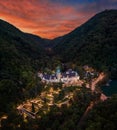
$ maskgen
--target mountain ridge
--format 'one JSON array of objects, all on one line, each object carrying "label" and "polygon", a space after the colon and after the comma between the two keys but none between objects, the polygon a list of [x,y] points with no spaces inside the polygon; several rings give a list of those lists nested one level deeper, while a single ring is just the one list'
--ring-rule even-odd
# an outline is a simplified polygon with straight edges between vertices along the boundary
[{"label": "mountain ridge", "polygon": [[55,40],[56,44],[53,48],[55,52],[60,55],[63,61],[68,62],[72,62],[77,64],[78,65],[83,65],[87,64],[96,68],[100,70],[109,70],[110,68],[113,69],[117,68],[117,59],[116,61],[117,54],[116,50],[117,48],[117,44],[116,46],[117,41],[116,37],[117,33],[117,10],[106,10],[104,11],[99,13],[90,19],[85,23],[68,34],[64,36],[57,39],[53,39]]}]

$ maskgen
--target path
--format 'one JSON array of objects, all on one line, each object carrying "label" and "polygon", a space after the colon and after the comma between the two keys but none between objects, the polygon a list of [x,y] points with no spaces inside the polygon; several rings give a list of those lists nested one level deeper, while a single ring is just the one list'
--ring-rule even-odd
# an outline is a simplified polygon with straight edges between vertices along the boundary
[{"label": "path", "polygon": [[68,100],[63,102],[54,104],[57,105],[59,107],[60,107],[65,104],[68,104],[69,101]]},{"label": "path", "polygon": [[98,82],[102,81],[105,77],[106,75],[104,73],[100,73],[98,77],[97,79],[96,77],[96,79],[92,81],[91,86],[91,90],[94,91],[95,91],[95,86],[96,86]]},{"label": "path", "polygon": [[[82,125],[86,122],[85,121],[87,118],[88,113],[92,110],[93,106],[98,103],[98,101],[96,102],[92,101],[94,102],[91,101],[89,105],[86,109],[79,122],[78,123],[78,127],[80,128],[84,126]],[[105,77],[106,75],[104,73],[100,73],[98,77],[98,78],[93,81],[92,81],[91,85],[91,89],[92,91],[96,91],[95,88],[98,82],[102,81]],[[105,96],[102,92],[99,100],[103,101],[107,99],[109,97]]]},{"label": "path", "polygon": [[107,100],[109,97],[108,98],[105,94],[101,93],[100,100],[103,101]]},{"label": "path", "polygon": [[83,126],[84,122],[85,121],[88,114],[91,110],[95,104],[95,103],[91,101],[89,105],[82,116],[79,122],[78,123],[78,127],[81,128]]},{"label": "path", "polygon": [[28,115],[26,116],[30,116],[28,117],[35,119],[36,118],[36,114],[27,110],[22,106],[20,106],[17,108],[20,113],[24,113]]}]

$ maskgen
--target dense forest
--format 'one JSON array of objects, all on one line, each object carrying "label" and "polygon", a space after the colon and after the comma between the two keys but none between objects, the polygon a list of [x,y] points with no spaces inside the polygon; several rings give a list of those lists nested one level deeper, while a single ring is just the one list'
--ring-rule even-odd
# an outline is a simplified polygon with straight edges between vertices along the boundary
[{"label": "dense forest", "polygon": [[[58,65],[65,64],[72,67],[74,64],[76,68],[80,67],[80,68],[84,65],[88,65],[100,71],[104,71],[108,73],[111,78],[117,78],[117,37],[117,10],[107,10],[97,14],[88,21],[68,34],[62,37],[57,38],[53,40],[44,39],[40,37],[31,34],[25,33],[21,31],[12,25],[0,19],[0,118],[5,114],[9,115],[8,116],[7,120],[2,120],[1,124],[3,130],[14,130],[18,129],[25,130],[33,129],[35,130],[39,129],[46,130],[55,130],[59,129],[68,130],[78,130],[82,129],[87,130],[103,130],[107,129],[112,130],[116,130],[117,128],[116,124],[117,114],[116,110],[117,102],[117,97],[116,95],[111,98],[105,102],[99,103],[89,114],[86,122],[82,128],[78,127],[78,122],[84,111],[89,103],[96,95],[92,95],[90,91],[85,88],[82,88],[80,93],[74,91],[74,100],[71,101],[71,107],[62,106],[62,108],[53,107],[47,115],[42,115],[44,116],[40,119],[31,120],[33,119],[28,118],[26,122],[16,111],[16,105],[28,99],[33,98],[40,94],[44,87],[40,80],[37,76],[37,71],[45,71],[54,70]],[[107,111],[102,111],[107,109]],[[110,115],[110,117],[107,116]]]},{"label": "dense forest", "polygon": [[85,23],[68,34],[62,37],[61,37],[54,39],[53,44],[55,41],[54,51],[59,53],[61,57],[64,62],[73,62],[79,65],[83,65],[87,64],[92,66],[98,69],[98,70],[109,71],[113,72],[113,75],[117,73],[117,48],[117,37],[116,39],[117,33],[117,10],[106,10],[102,12],[98,14],[97,14]]},{"label": "dense forest", "polygon": [[49,66],[52,61],[54,67],[54,63],[52,59],[50,62],[48,55],[47,57],[45,50],[42,46],[42,45],[47,43],[47,40],[41,38],[33,35],[21,32],[21,31],[12,25],[2,20],[0,20],[0,96],[1,94],[0,99],[1,104],[0,107],[0,111],[9,111],[6,109],[10,107],[6,107],[8,106],[14,102],[18,102],[18,100],[23,99],[24,100],[29,90],[35,87],[37,83],[36,76],[37,71],[42,69],[42,70]]},{"label": "dense forest", "polygon": [[104,129],[109,130],[116,130],[117,128],[116,121],[117,123],[117,113],[116,109],[117,103],[117,95],[112,95],[114,96],[110,99],[104,102],[100,103],[93,108],[93,110],[89,113],[88,118],[85,125],[85,129],[88,130],[106,130]]}]

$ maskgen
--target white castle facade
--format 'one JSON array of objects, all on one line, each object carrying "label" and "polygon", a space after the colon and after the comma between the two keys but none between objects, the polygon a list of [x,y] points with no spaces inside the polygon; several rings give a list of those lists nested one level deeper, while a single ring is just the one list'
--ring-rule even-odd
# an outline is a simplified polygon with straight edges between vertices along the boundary
[{"label": "white castle facade", "polygon": [[56,73],[51,75],[47,74],[38,73],[38,77],[40,77],[43,82],[61,82],[66,83],[71,82],[69,83],[76,82],[80,79],[80,77],[77,72],[72,70],[73,69],[68,69],[70,70],[65,71],[67,72],[61,73],[60,70],[59,71],[58,69]]}]

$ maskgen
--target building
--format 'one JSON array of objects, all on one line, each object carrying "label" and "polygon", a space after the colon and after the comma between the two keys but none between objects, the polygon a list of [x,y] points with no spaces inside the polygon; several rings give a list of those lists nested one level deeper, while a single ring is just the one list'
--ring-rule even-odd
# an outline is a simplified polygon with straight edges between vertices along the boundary
[{"label": "building", "polygon": [[74,82],[77,82],[80,78],[80,77],[77,72],[72,70],[73,69],[70,69],[63,73],[62,74],[58,68],[56,72],[56,73],[51,75],[44,73],[46,74],[38,73],[38,77],[40,77],[42,81],[47,82],[61,82],[65,83],[72,82],[70,83]]}]

